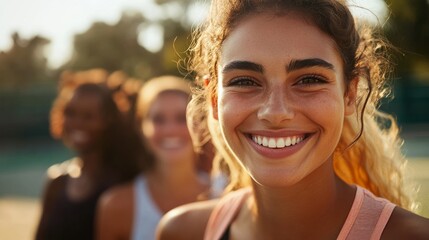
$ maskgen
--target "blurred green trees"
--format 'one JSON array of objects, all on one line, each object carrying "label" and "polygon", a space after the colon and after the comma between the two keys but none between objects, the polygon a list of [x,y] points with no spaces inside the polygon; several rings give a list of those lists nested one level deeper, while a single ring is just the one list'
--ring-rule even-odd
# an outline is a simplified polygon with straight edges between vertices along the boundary
[{"label": "blurred green trees", "polygon": [[425,0],[385,0],[391,12],[388,18],[387,25],[384,29],[385,35],[393,45],[397,47],[402,54],[395,59],[397,63],[397,73],[401,76],[412,76],[429,82],[429,1]]},{"label": "blurred green trees", "polygon": [[[189,36],[191,28],[189,12],[195,1],[187,0],[164,1],[158,0],[156,1],[164,16],[156,20],[147,19],[141,12],[125,12],[117,23],[110,25],[103,22],[95,22],[87,31],[75,35],[72,57],[62,66],[57,69],[49,69],[43,51],[44,46],[48,44],[49,40],[38,36],[28,39],[21,39],[17,33],[13,37],[13,45],[11,49],[0,53],[0,88],[18,88],[23,87],[27,84],[43,81],[56,81],[60,72],[64,70],[84,70],[94,68],[103,68],[111,72],[118,70],[122,70],[131,76],[145,80],[151,77],[163,74],[170,74],[179,75],[178,63],[181,61],[190,42]],[[147,38],[148,33],[141,30],[150,25],[161,26],[163,46],[160,51],[152,52],[144,48],[139,42],[139,38]],[[179,17],[171,16],[170,11],[173,7]]]},{"label": "blurred green trees", "polygon": [[83,70],[93,68],[103,68],[109,71],[113,71],[121,69],[131,73],[142,66],[148,64],[148,60],[153,58],[152,54],[138,44],[137,40],[138,36],[138,26],[144,22],[144,17],[140,14],[124,14],[116,24],[111,25],[101,22],[94,23],[86,32],[76,35],[74,39],[74,50],[71,59],[60,69]]},{"label": "blurred green trees", "polygon": [[[191,25],[186,21],[187,12],[192,5],[193,1],[186,0],[166,1],[158,1],[159,7],[165,12],[165,16],[155,21],[147,19],[141,13],[133,12],[125,12],[117,23],[113,25],[109,25],[101,22],[94,23],[86,32],[75,36],[74,45],[74,52],[72,58],[60,69],[82,70],[96,67],[105,69],[109,71],[121,70],[132,76],[145,80],[149,78],[163,74],[169,74],[178,75],[181,69],[178,69],[178,64],[185,55],[185,52],[190,42],[190,37]],[[163,46],[159,52],[150,52],[140,45],[139,38],[150,38],[149,33],[141,30],[151,25],[157,25],[162,27],[162,38]],[[183,17],[177,18],[168,17],[168,12],[172,6]]]},{"label": "blurred green trees", "polygon": [[[398,51],[392,53],[395,66],[395,71],[393,85],[393,99],[385,101],[381,108],[387,112],[392,113],[398,120],[401,125],[410,124],[424,124],[428,127],[429,119],[429,115],[426,110],[429,109],[429,1],[425,0],[385,0],[390,10],[386,24],[383,29],[385,35],[390,42],[396,47]],[[425,129],[420,126],[420,132],[424,132],[429,130],[427,127]]]},{"label": "blurred green trees", "polygon": [[47,67],[47,61],[43,53],[44,47],[49,43],[48,39],[38,36],[33,37],[30,39],[24,39],[20,37],[18,33],[14,33],[11,37],[13,42],[12,48],[5,52],[0,52],[0,89],[15,89],[21,86],[26,86],[34,82],[40,82],[49,78],[49,71]]},{"label": "blurred green trees", "polygon": [[145,80],[146,79],[163,74],[168,74],[179,75],[177,63],[181,59],[180,53],[183,53],[189,44],[188,36],[189,34],[189,29],[185,29],[181,24],[170,19],[164,20],[159,23],[164,29],[163,40],[164,46],[159,52],[150,52],[140,45],[138,38],[141,37],[145,38],[148,33],[139,33],[139,29],[143,26],[148,24],[147,20],[139,13],[124,13],[119,22],[114,25],[110,25],[100,22],[95,23],[85,32],[75,36],[73,57],[59,70],[67,69],[72,70],[83,70],[93,68],[103,68],[112,72],[118,70],[122,70],[131,76]]}]

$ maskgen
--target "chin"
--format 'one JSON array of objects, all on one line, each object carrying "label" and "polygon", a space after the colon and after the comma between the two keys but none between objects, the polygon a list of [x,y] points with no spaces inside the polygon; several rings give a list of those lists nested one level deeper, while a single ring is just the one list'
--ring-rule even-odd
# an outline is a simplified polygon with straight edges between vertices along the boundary
[{"label": "chin", "polygon": [[186,151],[180,150],[176,150],[172,151],[160,151],[158,155],[156,155],[160,157],[158,158],[167,159],[168,161],[175,162],[183,161],[183,159],[187,159],[186,160],[190,158],[190,154]]},{"label": "chin", "polygon": [[260,173],[254,172],[256,173],[251,174],[251,179],[259,185],[266,187],[275,188],[281,188],[281,187],[285,188],[290,187],[296,184],[302,180],[298,176],[289,174],[284,171],[268,171],[266,172]]}]

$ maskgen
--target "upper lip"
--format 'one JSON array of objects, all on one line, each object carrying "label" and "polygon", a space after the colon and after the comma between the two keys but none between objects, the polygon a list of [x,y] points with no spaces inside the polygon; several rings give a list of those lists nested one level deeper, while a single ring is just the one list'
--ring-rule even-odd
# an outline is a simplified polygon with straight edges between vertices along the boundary
[{"label": "upper lip", "polygon": [[254,131],[250,131],[246,133],[250,135],[251,136],[259,136],[275,138],[284,137],[303,136],[313,133],[309,131],[291,130],[256,130]]},{"label": "upper lip", "polygon": [[184,145],[184,141],[185,142],[182,138],[178,137],[164,137],[160,142],[163,146],[170,147],[178,147]]}]

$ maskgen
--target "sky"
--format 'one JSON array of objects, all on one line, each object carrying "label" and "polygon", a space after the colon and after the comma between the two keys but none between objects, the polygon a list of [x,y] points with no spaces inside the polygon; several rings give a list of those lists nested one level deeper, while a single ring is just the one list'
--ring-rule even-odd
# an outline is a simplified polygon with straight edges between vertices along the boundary
[{"label": "sky", "polygon": [[[0,0],[0,51],[7,51],[12,45],[11,36],[14,32],[18,32],[21,38],[28,39],[37,35],[47,38],[51,41],[45,50],[49,65],[53,68],[60,66],[69,59],[72,53],[73,41],[73,35],[84,32],[96,21],[101,21],[111,24],[115,24],[119,19],[123,11],[130,10],[142,12],[148,19],[155,20],[161,18],[161,9],[151,0]],[[162,47],[162,42],[159,40],[163,30],[155,25],[146,29],[154,34],[144,34],[144,36],[153,36],[153,39],[139,39],[140,43],[149,50],[156,51]],[[353,4],[367,8],[373,12],[381,18],[385,10],[385,6],[383,0],[348,0]],[[359,8],[351,8],[360,16],[368,17],[374,21],[374,16],[366,11],[359,10]],[[198,20],[202,18],[205,9],[200,8],[196,8],[192,15]],[[172,4],[169,12],[170,16],[174,16],[177,12]]]}]

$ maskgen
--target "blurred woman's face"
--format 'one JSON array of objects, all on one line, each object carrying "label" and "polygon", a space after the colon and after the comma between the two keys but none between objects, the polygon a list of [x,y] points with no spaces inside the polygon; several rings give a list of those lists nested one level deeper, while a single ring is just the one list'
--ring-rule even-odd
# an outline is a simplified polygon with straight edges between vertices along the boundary
[{"label": "blurred woman's face", "polygon": [[63,139],[66,145],[79,153],[89,152],[101,147],[101,144],[103,133],[106,127],[106,121],[101,109],[101,99],[96,95],[88,93],[75,93],[74,95],[66,106],[64,112],[64,120]]},{"label": "blurred woman's face", "polygon": [[193,153],[193,147],[186,121],[186,109],[188,101],[188,96],[184,94],[175,92],[166,92],[159,94],[150,107],[147,117],[143,121],[142,126],[143,134],[147,141],[149,146],[155,155],[158,161],[166,161],[170,163],[180,161],[183,159],[190,159]]}]

